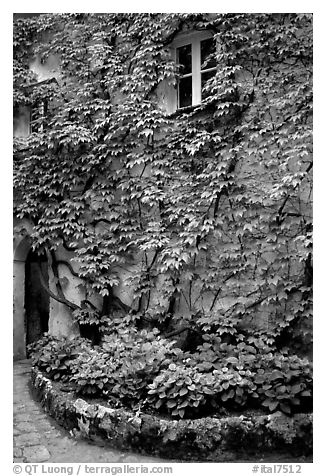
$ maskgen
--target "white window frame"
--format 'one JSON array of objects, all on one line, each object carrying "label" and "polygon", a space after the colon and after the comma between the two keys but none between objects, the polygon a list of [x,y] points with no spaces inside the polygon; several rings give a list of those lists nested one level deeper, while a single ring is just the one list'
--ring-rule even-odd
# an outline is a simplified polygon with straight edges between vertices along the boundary
[{"label": "white window frame", "polygon": [[172,59],[177,63],[177,48],[191,44],[192,71],[189,74],[181,75],[181,77],[188,77],[192,76],[192,105],[185,107],[179,107],[179,97],[178,99],[179,83],[177,86],[175,93],[171,99],[171,104],[169,109],[173,112],[195,106],[200,105],[202,101],[201,73],[216,70],[216,66],[209,68],[201,69],[201,50],[200,45],[201,41],[211,38],[213,38],[213,34],[209,31],[200,31],[196,32],[192,32],[181,34],[174,40],[171,49]]},{"label": "white window frame", "polygon": [[[44,123],[46,115],[46,100],[42,100],[35,104],[30,107],[29,135],[30,134],[34,132],[43,132],[44,128]],[[35,127],[36,126],[36,130],[33,130]],[[35,118],[36,115],[36,120]]]}]

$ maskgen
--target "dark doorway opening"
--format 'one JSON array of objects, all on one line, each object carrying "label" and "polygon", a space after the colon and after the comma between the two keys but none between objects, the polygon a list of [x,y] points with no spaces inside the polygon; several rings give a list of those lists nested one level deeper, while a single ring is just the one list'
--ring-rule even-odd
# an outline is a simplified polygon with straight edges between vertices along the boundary
[{"label": "dark doorway opening", "polygon": [[48,266],[46,256],[40,256],[32,251],[30,251],[27,257],[25,265],[25,305],[26,319],[25,323],[26,329],[26,346],[38,340],[43,334],[43,333],[48,331],[49,311],[49,296],[47,292],[41,284],[41,273],[46,284],[48,285]]}]

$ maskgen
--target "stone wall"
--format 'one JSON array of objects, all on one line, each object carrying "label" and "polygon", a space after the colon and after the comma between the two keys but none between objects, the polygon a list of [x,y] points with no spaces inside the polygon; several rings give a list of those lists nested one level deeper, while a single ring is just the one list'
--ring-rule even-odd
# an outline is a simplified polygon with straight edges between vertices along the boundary
[{"label": "stone wall", "polygon": [[80,398],[76,399],[73,393],[62,393],[59,385],[55,385],[34,368],[32,374],[32,384],[36,395],[51,416],[67,429],[74,433],[96,442],[106,443],[122,449],[132,449],[141,452],[171,459],[180,459],[185,461],[230,462],[268,460],[273,461],[276,455],[281,461],[311,461],[312,449],[312,416],[308,414],[299,414],[289,417],[279,413],[261,416],[243,416],[220,418],[203,418],[196,420],[168,420],[139,412],[135,414],[122,409],[115,409],[98,404],[90,404]]}]

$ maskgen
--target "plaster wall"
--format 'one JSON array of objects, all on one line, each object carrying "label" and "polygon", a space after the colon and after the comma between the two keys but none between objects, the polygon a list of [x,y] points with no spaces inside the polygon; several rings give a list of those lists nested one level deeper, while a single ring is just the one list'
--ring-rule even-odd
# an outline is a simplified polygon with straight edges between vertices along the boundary
[{"label": "plaster wall", "polygon": [[30,243],[26,233],[27,230],[31,231],[31,227],[28,221],[14,219],[14,231],[13,254],[14,258],[13,267],[13,356],[15,360],[18,360],[26,357],[26,339],[25,316],[25,263],[30,247]]},{"label": "plaster wall", "polygon": [[30,120],[30,110],[29,106],[21,106],[14,111],[13,122],[13,131],[14,137],[20,137],[25,138],[26,136],[27,138],[30,133],[30,126],[29,128]]},{"label": "plaster wall", "polygon": [[65,337],[72,338],[79,335],[79,331],[78,326],[74,323],[72,319],[70,310],[63,304],[51,299],[50,302],[49,332],[52,335],[59,337]]},{"label": "plaster wall", "polygon": [[[77,324],[73,321],[71,311],[66,305],[57,301],[50,297],[49,326],[49,333],[55,336],[60,337],[64,336],[69,337],[73,337],[79,335],[79,329]],[[78,285],[82,282],[70,274],[69,270],[65,269],[65,266],[59,266],[59,276],[62,288],[65,295],[68,300],[78,305],[83,297],[83,293],[79,290]],[[57,294],[56,285],[56,279],[51,268],[49,266],[49,287],[54,294]],[[64,251],[62,251],[57,254],[58,259],[67,259]]]},{"label": "plaster wall", "polygon": [[60,79],[60,75],[59,60],[55,55],[51,55],[47,58],[46,62],[42,62],[40,58],[36,57],[31,61],[29,66],[31,70],[36,74],[38,81],[41,81],[53,78]]},{"label": "plaster wall", "polygon": [[14,296],[13,307],[13,343],[14,359],[17,360],[22,359],[26,357],[25,330],[25,313],[24,304],[25,296],[24,298],[25,280],[25,261],[14,261],[13,268],[13,292]]}]

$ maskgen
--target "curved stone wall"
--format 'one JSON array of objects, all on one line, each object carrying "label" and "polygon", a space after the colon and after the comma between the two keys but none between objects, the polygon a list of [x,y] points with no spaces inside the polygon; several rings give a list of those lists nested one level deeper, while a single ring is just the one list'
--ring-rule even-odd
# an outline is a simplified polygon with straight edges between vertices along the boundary
[{"label": "curved stone wall", "polygon": [[289,417],[279,413],[264,416],[216,418],[209,417],[196,420],[169,420],[142,413],[134,414],[127,410],[109,408],[98,404],[90,404],[81,398],[76,399],[72,392],[67,393],[63,392],[40,372],[33,367],[31,377],[32,385],[37,397],[47,409],[48,413],[67,429],[95,441],[105,442],[122,449],[133,449],[140,452],[172,459],[178,459],[194,461],[234,462],[239,461],[256,461],[270,456],[272,460],[276,452],[279,458],[284,453],[284,460],[309,460],[312,453],[312,414],[299,414]]}]

